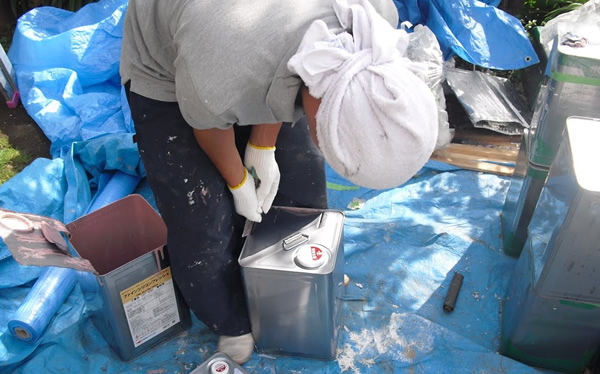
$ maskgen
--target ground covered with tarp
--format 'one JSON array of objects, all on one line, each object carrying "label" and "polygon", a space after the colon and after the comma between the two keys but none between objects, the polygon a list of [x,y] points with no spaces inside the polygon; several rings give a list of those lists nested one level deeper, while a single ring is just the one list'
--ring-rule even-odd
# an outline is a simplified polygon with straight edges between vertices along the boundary
[{"label": "ground covered with tarp", "polygon": [[[403,187],[381,191],[357,188],[328,169],[328,189],[331,208],[346,212],[344,232],[345,272],[350,278],[342,303],[343,313],[336,361],[254,354],[244,366],[250,373],[365,373],[369,372],[446,373],[534,373],[539,371],[499,354],[501,306],[516,260],[502,254],[500,215],[510,180],[505,177],[463,170],[432,161]],[[0,187],[0,208],[47,216],[68,223],[85,214],[115,172],[141,178],[135,190],[155,206],[132,136],[132,126],[117,73],[125,0],[92,3],[75,14],[53,8],[38,8],[21,17],[9,55],[17,71],[17,78],[25,107],[51,141],[51,159],[40,158]],[[217,336],[195,318],[192,327],[129,363],[120,360],[91,321],[77,283],[37,343],[26,343],[12,337],[6,327],[44,269],[18,265],[6,247],[0,242],[0,372],[33,373],[79,372],[84,373],[189,373],[215,352]],[[465,277],[453,312],[444,312],[442,306],[455,271]],[[498,14],[496,8],[474,1],[479,8]],[[417,8],[396,2],[400,12],[412,8],[413,15]]]}]

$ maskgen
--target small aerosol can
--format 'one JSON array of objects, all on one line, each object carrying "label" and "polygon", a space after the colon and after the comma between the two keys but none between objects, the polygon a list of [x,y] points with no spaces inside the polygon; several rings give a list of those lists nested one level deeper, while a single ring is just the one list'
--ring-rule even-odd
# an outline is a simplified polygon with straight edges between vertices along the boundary
[{"label": "small aerosol can", "polygon": [[198,367],[188,374],[249,374],[242,367],[233,361],[230,357],[223,353],[217,352]]}]

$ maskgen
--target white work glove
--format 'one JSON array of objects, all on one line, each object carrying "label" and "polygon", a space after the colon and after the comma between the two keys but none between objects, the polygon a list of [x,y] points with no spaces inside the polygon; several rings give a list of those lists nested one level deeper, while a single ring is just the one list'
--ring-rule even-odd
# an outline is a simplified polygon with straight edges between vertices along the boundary
[{"label": "white work glove", "polygon": [[261,222],[262,218],[261,214],[261,210],[258,204],[254,178],[250,176],[246,169],[244,169],[245,175],[243,180],[239,185],[234,187],[228,186],[233,196],[234,204],[236,212],[251,221],[257,222]]},{"label": "white work glove", "polygon": [[275,147],[261,147],[248,143],[246,148],[244,162],[245,167],[252,172],[254,172],[257,179],[257,188],[256,193],[258,201],[258,206],[261,207],[263,212],[267,213],[271,207],[278,190],[280,179],[280,172],[275,157]]}]

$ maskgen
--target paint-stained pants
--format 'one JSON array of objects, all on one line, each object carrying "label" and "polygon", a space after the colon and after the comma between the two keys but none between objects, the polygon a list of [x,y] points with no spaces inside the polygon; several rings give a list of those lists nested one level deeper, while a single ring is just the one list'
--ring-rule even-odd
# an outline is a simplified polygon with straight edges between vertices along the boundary
[{"label": "paint-stained pants", "polygon": [[[138,146],[150,186],[155,196],[158,208],[168,228],[168,247],[173,274],[177,284],[194,314],[217,334],[235,336],[250,333],[250,326],[238,259],[243,244],[242,231],[246,219],[236,213],[230,191],[215,167],[196,142],[192,128],[184,121],[176,102],[159,102],[128,91],[128,98],[135,127]],[[303,120],[292,127],[290,123],[284,123],[277,141],[276,157],[281,173],[281,183],[273,205],[320,208],[327,209],[327,198],[323,157],[310,139],[307,123]],[[237,148],[242,156],[249,137],[251,126],[235,126]]]}]

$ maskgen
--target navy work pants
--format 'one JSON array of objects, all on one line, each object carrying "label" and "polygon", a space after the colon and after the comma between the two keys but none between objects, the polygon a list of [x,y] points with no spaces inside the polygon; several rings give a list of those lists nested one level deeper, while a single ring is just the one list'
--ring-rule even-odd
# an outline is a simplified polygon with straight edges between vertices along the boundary
[{"label": "navy work pants", "polygon": [[[235,212],[232,196],[225,182],[213,164],[196,142],[192,129],[183,118],[176,102],[163,102],[150,99],[126,90],[136,131],[137,144],[150,186],[155,196],[158,208],[168,230],[168,249],[174,278],[184,297],[194,314],[217,334],[235,336],[250,333],[250,326],[238,259],[244,240],[242,236],[245,218]],[[305,119],[293,125],[284,122],[277,141],[276,157],[281,173],[281,183],[273,205],[327,209],[327,200],[324,161],[321,154],[311,141]],[[235,126],[237,147],[242,157],[250,134],[251,126]]]}]

